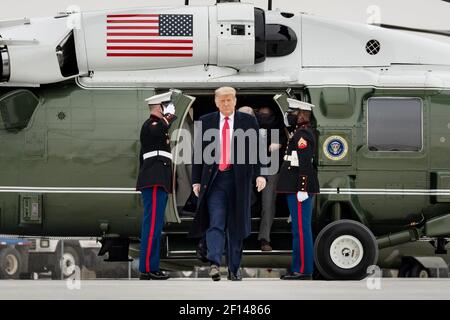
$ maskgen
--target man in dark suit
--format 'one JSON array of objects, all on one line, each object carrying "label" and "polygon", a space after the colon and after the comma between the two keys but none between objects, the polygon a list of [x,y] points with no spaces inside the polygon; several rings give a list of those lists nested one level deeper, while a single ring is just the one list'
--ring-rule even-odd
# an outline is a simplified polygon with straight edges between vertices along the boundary
[{"label": "man in dark suit", "polygon": [[176,119],[174,106],[170,102],[172,92],[168,92],[163,94],[153,96],[146,100],[149,106],[150,116],[145,122],[142,127],[140,135],[141,148],[140,157],[140,169],[137,184],[137,190],[141,191],[144,205],[144,211],[141,234],[140,261],[139,269],[141,273],[140,280],[165,280],[169,278],[166,274],[162,273],[159,269],[160,251],[160,238],[164,221],[164,214],[167,202],[168,194],[172,192],[172,158],[168,131],[171,124]]},{"label": "man in dark suit", "polygon": [[[210,262],[210,276],[215,281],[220,280],[220,268],[222,255],[227,242],[228,280],[241,280],[240,266],[244,239],[249,236],[251,229],[251,215],[250,211],[252,180],[256,178],[256,185],[259,192],[265,187],[266,181],[264,177],[260,176],[260,162],[258,158],[257,141],[259,127],[255,118],[247,114],[235,111],[236,103],[236,90],[230,87],[223,87],[216,90],[215,95],[215,102],[219,112],[210,113],[200,118],[201,129],[198,122],[195,129],[194,163],[192,172],[193,190],[198,197],[198,207],[190,235],[194,237],[205,237],[207,246],[207,258]],[[247,133],[250,137],[254,134],[255,140],[243,138]],[[212,135],[212,142],[208,141],[208,135]]]}]

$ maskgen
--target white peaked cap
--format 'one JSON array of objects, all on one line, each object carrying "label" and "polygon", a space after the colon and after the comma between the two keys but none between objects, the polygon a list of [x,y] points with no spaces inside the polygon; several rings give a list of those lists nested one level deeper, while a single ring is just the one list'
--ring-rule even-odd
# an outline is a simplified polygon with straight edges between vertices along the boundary
[{"label": "white peaked cap", "polygon": [[289,104],[289,108],[294,110],[297,109],[301,110],[312,111],[312,109],[314,106],[315,105],[305,102],[290,98],[287,98],[287,100]]},{"label": "white peaked cap", "polygon": [[172,92],[173,91],[170,91],[168,92],[156,95],[153,96],[146,99],[145,101],[146,101],[148,105],[155,105],[160,104],[164,102],[168,102],[171,100]]}]

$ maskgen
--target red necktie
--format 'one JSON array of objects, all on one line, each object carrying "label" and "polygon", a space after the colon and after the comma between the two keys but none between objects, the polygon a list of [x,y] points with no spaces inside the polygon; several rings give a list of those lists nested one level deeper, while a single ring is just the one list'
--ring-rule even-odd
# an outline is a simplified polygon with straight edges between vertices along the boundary
[{"label": "red necktie", "polygon": [[228,120],[230,119],[227,117],[225,117],[225,121],[224,125],[222,129],[222,138],[221,153],[221,157],[219,166],[219,170],[222,171],[226,170],[230,165],[230,130]]}]

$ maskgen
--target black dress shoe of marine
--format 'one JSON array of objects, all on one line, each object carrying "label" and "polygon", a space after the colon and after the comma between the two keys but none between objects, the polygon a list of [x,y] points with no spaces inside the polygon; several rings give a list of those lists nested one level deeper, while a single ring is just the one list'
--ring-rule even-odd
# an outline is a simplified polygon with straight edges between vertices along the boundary
[{"label": "black dress shoe of marine", "polygon": [[166,274],[160,271],[156,271],[152,272],[146,273],[141,273],[140,276],[140,280],[166,280],[170,278],[169,275]]},{"label": "black dress shoe of marine", "polygon": [[285,280],[312,280],[312,275],[304,274],[296,272],[292,272],[292,273],[287,274],[280,277],[280,279]]},{"label": "black dress shoe of marine", "polygon": [[227,279],[233,281],[242,281],[242,275],[239,269],[236,273],[234,273],[229,270],[228,271],[228,275]]}]

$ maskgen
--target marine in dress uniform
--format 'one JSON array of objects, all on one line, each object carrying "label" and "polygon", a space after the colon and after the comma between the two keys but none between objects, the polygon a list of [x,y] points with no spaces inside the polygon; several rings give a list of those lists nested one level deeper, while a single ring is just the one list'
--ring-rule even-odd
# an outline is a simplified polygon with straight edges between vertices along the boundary
[{"label": "marine in dress uniform", "polygon": [[289,103],[289,109],[286,115],[287,125],[291,132],[287,145],[286,151],[280,172],[277,188],[277,192],[286,194],[288,205],[290,212],[292,221],[291,225],[292,229],[292,257],[291,272],[281,278],[285,280],[299,280],[312,279],[314,261],[313,252],[313,242],[311,226],[312,211],[314,202],[314,195],[320,192],[317,171],[313,164],[313,160],[316,143],[314,135],[309,122],[313,105],[293,99],[287,99]]},{"label": "marine in dress uniform", "polygon": [[169,278],[166,274],[162,273],[159,269],[160,255],[160,238],[164,220],[164,214],[167,202],[168,195],[172,190],[172,158],[170,146],[170,140],[168,131],[171,124],[175,119],[175,107],[170,103],[171,95],[171,91],[167,93],[156,95],[146,100],[150,109],[150,117],[145,122],[142,127],[140,135],[141,148],[140,157],[140,170],[137,182],[137,190],[141,190],[144,207],[141,236],[140,259],[139,269],[141,273],[140,280],[165,280]]}]

